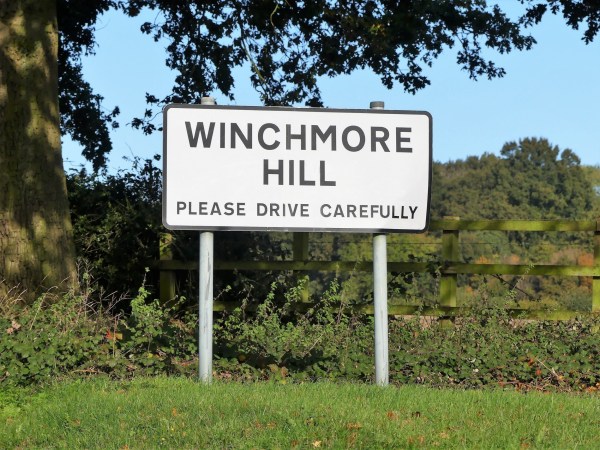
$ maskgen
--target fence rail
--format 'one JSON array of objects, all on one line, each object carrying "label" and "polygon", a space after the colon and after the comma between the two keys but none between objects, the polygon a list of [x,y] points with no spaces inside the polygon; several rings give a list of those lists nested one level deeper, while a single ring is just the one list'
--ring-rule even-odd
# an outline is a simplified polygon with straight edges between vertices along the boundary
[{"label": "fence rail", "polygon": [[[464,312],[466,308],[457,306],[457,276],[461,274],[578,277],[592,277],[592,288],[591,311],[600,314],[600,219],[593,221],[574,221],[564,220],[542,221],[510,220],[461,220],[457,218],[445,218],[430,222],[429,231],[441,231],[441,261],[421,262],[388,262],[388,271],[400,273],[422,273],[430,271],[431,263],[438,263],[440,270],[439,306],[432,308],[425,308],[416,306],[390,305],[388,309],[390,315],[406,315],[413,314],[417,311],[424,315],[451,317]],[[593,233],[593,266],[539,264],[535,265],[515,264],[476,264],[460,262],[460,231],[589,232]],[[294,233],[293,261],[215,261],[214,270],[292,271],[359,271],[368,272],[372,271],[372,261],[317,261],[308,259],[309,233]],[[186,262],[173,260],[170,248],[171,236],[166,233],[161,242],[159,267],[160,273],[160,300],[165,301],[175,296],[175,271],[198,270],[198,262]],[[574,317],[582,312],[563,310],[542,310],[511,308],[509,312],[533,319],[561,320]],[[215,302],[214,311],[230,310],[238,306],[236,302]],[[354,306],[356,310],[368,314],[373,314],[373,305]]]}]

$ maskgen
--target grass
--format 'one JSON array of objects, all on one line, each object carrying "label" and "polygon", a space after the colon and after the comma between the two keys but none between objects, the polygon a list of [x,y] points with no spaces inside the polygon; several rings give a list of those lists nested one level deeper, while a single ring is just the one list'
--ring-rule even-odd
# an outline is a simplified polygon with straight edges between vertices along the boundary
[{"label": "grass", "polygon": [[554,448],[600,448],[600,397],[591,395],[523,393],[497,390],[474,391],[443,390],[414,386],[379,388],[375,386],[344,384],[303,384],[299,385],[218,383],[208,386],[186,379],[148,378],[125,382],[114,382],[101,379],[60,383],[36,392],[25,389],[0,392],[0,448],[113,448],[117,449],[152,448],[370,448]]}]

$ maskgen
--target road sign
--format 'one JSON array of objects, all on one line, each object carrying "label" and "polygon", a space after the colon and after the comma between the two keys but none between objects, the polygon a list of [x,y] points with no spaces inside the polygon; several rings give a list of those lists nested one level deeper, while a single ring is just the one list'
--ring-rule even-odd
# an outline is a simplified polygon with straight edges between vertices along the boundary
[{"label": "road sign", "polygon": [[263,230],[380,232],[425,231],[429,220],[432,152],[432,119],[428,112],[381,110],[345,110],[314,108],[242,107],[196,105],[168,105],[164,111],[163,224],[171,229],[233,230]]}]

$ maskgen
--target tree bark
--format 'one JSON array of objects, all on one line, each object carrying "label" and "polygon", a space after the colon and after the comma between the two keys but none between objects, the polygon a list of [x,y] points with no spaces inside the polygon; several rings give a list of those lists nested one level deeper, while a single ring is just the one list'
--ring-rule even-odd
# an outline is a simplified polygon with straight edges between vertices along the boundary
[{"label": "tree bark", "polygon": [[0,301],[4,298],[22,293],[25,300],[29,301],[49,288],[58,288],[60,292],[75,284],[75,258],[65,176],[62,159],[58,103],[58,85],[57,66],[58,36],[55,0],[0,0]]}]

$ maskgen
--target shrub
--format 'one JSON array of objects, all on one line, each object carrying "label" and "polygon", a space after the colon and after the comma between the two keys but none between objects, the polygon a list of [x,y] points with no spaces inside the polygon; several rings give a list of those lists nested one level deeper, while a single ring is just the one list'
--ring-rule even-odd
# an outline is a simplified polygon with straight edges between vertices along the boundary
[{"label": "shrub", "polygon": [[277,284],[273,283],[267,298],[252,311],[244,304],[218,321],[216,325],[218,349],[223,358],[231,358],[260,370],[263,377],[289,376],[296,379],[330,379],[345,378],[365,380],[371,376],[373,369],[370,356],[372,345],[371,320],[352,313],[344,299],[337,281],[332,282],[328,289],[314,305],[303,304],[301,298],[305,280],[285,293],[281,302],[276,299]]},{"label": "shrub", "polygon": [[103,353],[105,344],[102,331],[108,326],[108,317],[105,312],[95,307],[84,294],[77,295],[70,293],[58,298],[50,292],[38,298],[31,306],[23,305],[9,297],[0,300],[0,383],[10,385],[24,385],[40,382],[85,366],[90,361],[98,359]]},{"label": "shrub", "polygon": [[598,332],[600,316],[583,316],[578,319],[560,322],[548,321],[530,321],[511,318],[505,309],[497,304],[489,303],[484,299],[466,315],[456,319],[455,326],[449,329],[434,320],[425,325],[416,318],[392,322],[390,337],[392,379],[399,383],[418,383],[436,385],[471,387],[496,386],[512,386],[522,389],[538,389],[595,390],[600,387],[600,336]]},{"label": "shrub", "polygon": [[[194,359],[198,352],[197,337],[197,314],[179,310],[179,305],[186,299],[180,299],[168,306],[161,305],[157,299],[149,301],[149,292],[143,285],[139,290],[137,296],[131,300],[131,313],[120,320],[111,339],[114,345],[114,354],[118,357],[121,364],[126,363],[126,371],[132,375],[146,375],[186,373],[190,365],[186,362]],[[120,376],[125,375],[122,370]]]},{"label": "shrub", "polygon": [[[127,379],[138,375],[177,374],[197,376],[197,314],[180,307],[185,298],[163,306],[142,286],[135,297],[127,300],[130,307],[126,313],[102,306],[112,302],[99,297],[88,276],[84,276],[81,294],[70,293],[59,298],[48,292],[30,306],[22,306],[14,299],[0,299],[0,385],[9,386],[36,384],[56,377],[100,375]],[[482,293],[465,316],[456,318],[454,326],[449,327],[433,318],[417,316],[391,319],[389,328],[390,378],[393,383],[467,387],[514,387],[520,389],[596,391],[600,386],[600,317],[591,315],[565,322],[538,322],[511,318],[498,299]],[[232,312],[216,314],[214,371],[217,378],[241,380],[269,379],[279,381],[329,380],[368,381],[373,378],[373,319],[357,313],[349,302],[336,279],[314,304],[302,303],[303,282],[289,289],[274,283],[264,300],[258,304],[246,301]]]},{"label": "shrub", "polygon": [[[136,294],[135,289],[143,283],[151,295],[158,295],[158,270],[146,271],[146,268],[155,268],[159,258],[160,239],[165,230],[161,222],[162,200],[162,171],[156,165],[160,158],[158,154],[151,159],[133,159],[131,168],[118,170],[115,174],[101,173],[88,173],[83,169],[67,174],[67,181],[76,250],[94,276],[98,288],[109,293],[120,293],[123,300]],[[250,232],[217,232],[216,258],[224,260],[278,260],[289,254],[289,250],[277,239],[272,240],[270,233]],[[231,286],[228,298],[250,292],[261,300],[266,293],[262,288],[274,280],[284,281],[287,275],[282,272],[216,272],[215,289]],[[198,261],[198,232],[179,230],[170,232],[170,250],[177,261]],[[182,296],[195,297],[197,293],[197,276],[193,273],[179,275],[178,291]],[[129,306],[124,302],[120,307],[127,310]]]},{"label": "shrub", "polygon": [[[79,255],[83,258],[94,275],[97,285],[106,291],[127,294],[130,289],[140,286],[146,277],[145,268],[150,267],[159,259],[159,235],[162,230],[161,216],[162,177],[160,168],[154,166],[160,157],[143,161],[138,158],[134,159],[130,170],[121,170],[114,174],[90,174],[83,170],[67,174],[67,181],[76,248]],[[150,279],[146,283],[156,285],[158,280]]]},{"label": "shrub", "polygon": [[180,362],[197,353],[194,330],[196,319],[191,314],[174,312],[178,304],[168,307],[161,307],[156,300],[147,302],[148,292],[143,285],[130,303],[132,312],[125,314],[103,306],[107,304],[128,303],[130,299],[103,298],[86,283],[90,275],[83,275],[84,286],[80,294],[70,293],[62,296],[46,293],[30,306],[24,306],[14,298],[5,298],[0,301],[0,385],[25,385],[46,381],[54,377],[69,376],[87,376],[100,374],[121,378],[142,374],[146,375],[162,373],[167,374],[184,372],[187,365]]}]

